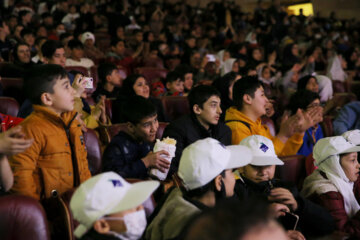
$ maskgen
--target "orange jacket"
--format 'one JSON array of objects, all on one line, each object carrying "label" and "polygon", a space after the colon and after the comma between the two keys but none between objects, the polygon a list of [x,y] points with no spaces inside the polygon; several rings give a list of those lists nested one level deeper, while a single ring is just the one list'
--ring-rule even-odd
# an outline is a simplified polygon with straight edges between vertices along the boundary
[{"label": "orange jacket", "polygon": [[[244,114],[238,110],[234,106],[226,110],[225,121],[230,128],[232,132],[232,144],[236,145],[240,143],[242,139],[243,139],[251,135],[260,135],[271,139],[274,145],[275,151],[278,156],[282,156],[293,155],[297,153],[303,142],[303,134],[295,133],[285,144],[278,138],[271,135],[269,130],[266,126],[261,124],[261,120],[260,118],[255,122],[253,121]],[[247,125],[241,122],[237,121],[238,120],[245,122]]]},{"label": "orange jacket", "polygon": [[[12,192],[33,197],[39,200],[45,198],[49,198],[55,189],[59,195],[91,177],[91,175],[88,167],[87,156],[84,140],[80,125],[76,119],[76,111],[63,113],[60,117],[46,107],[38,105],[33,105],[34,112],[21,123],[24,132],[29,139],[34,139],[33,144],[26,150],[22,153],[15,155],[10,158],[10,164],[14,173],[14,184],[11,190]],[[74,174],[73,166],[78,169],[77,174]]]}]

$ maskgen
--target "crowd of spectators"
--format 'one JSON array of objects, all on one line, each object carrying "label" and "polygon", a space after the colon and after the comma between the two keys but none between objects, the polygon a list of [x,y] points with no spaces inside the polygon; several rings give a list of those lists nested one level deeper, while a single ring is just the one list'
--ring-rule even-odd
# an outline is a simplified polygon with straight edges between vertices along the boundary
[{"label": "crowd of spectators", "polygon": [[[97,0],[76,0],[42,1],[19,0],[4,2],[1,8],[0,31],[0,77],[22,79],[23,89],[17,93],[20,109],[17,117],[1,113],[0,156],[0,193],[26,195],[41,201],[47,213],[54,239],[59,238],[56,219],[51,217],[51,200],[76,189],[70,204],[73,216],[80,224],[73,233],[79,239],[218,239],[220,235],[240,239],[301,239],[330,235],[335,230],[346,236],[360,238],[359,169],[357,154],[360,150],[360,120],[359,101],[340,103],[339,98],[351,95],[349,86],[360,79],[360,22],[354,19],[338,19],[333,11],[328,18],[319,12],[312,16],[290,14],[280,0],[258,1],[253,12],[246,12],[234,0],[209,1],[206,6],[190,5],[183,1]],[[303,188],[276,178],[275,169],[284,163],[280,158],[291,155],[305,155],[308,174]],[[84,132],[94,129],[101,145],[101,173],[92,177]],[[186,99],[185,105],[179,107],[189,109],[188,114],[172,120],[162,100],[169,97]],[[176,140],[176,150],[172,155],[168,150],[155,151],[154,146],[159,128],[159,121],[167,124],[162,136]],[[152,194],[156,196],[157,206],[151,216],[146,216],[142,204]],[[153,170],[168,174],[161,184],[151,179]],[[329,134],[323,123],[325,118],[333,120],[333,133]],[[115,124],[124,128],[111,138],[109,127]],[[231,222],[238,214],[247,214],[248,222],[241,217]],[[0,96],[6,95],[0,81]],[[136,178],[140,183],[127,183]],[[218,223],[220,227],[208,228]],[[104,132],[110,139],[104,140]]]}]

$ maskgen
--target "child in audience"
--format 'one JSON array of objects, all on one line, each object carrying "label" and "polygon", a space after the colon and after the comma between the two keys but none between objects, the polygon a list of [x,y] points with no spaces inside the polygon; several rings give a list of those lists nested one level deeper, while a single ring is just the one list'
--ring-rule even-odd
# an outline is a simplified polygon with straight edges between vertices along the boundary
[{"label": "child in audience", "polygon": [[32,145],[34,139],[24,139],[25,136],[20,126],[11,129],[7,131],[0,133],[0,194],[7,191],[12,187],[13,183],[13,176],[12,171],[9,164],[7,156],[10,155],[17,154],[22,152]]},{"label": "child in audience", "polygon": [[117,174],[113,172],[106,172],[93,177],[81,184],[79,188],[74,193],[70,202],[70,208],[74,217],[80,224],[75,230],[74,235],[81,240],[116,239],[130,239],[135,240],[140,239],[146,227],[147,222],[144,208],[142,204],[149,198],[159,185],[158,181],[146,181],[130,184]]},{"label": "child in audience", "polygon": [[165,200],[162,205],[158,205],[154,213],[156,215],[146,230],[145,239],[151,240],[176,239],[190,220],[194,216],[204,210],[215,206],[220,200],[234,195],[234,191],[235,179],[232,170],[245,165],[249,163],[252,156],[248,148],[239,145],[226,147],[217,140],[210,138],[199,140],[185,148],[183,152],[177,173],[183,184],[183,188],[172,188],[167,195]]},{"label": "child in audience", "polygon": [[286,108],[290,111],[290,115],[296,114],[297,110],[300,109],[306,112],[316,109],[316,114],[314,117],[314,125],[309,128],[305,132],[303,139],[303,143],[297,153],[302,155],[307,156],[312,153],[313,147],[318,140],[324,137],[322,129],[319,123],[323,121],[323,109],[320,104],[320,96],[316,93],[312,92],[308,90],[300,90],[293,94],[290,99],[289,104]]},{"label": "child in audience", "polygon": [[94,62],[90,59],[88,58],[84,58],[84,47],[82,43],[78,40],[74,39],[68,42],[68,46],[71,51],[71,55],[69,59],[68,57],[66,60],[66,66],[80,66],[85,68],[89,70],[90,68],[94,66]]},{"label": "child in audience", "polygon": [[127,127],[125,131],[120,131],[112,140],[105,150],[103,157],[103,171],[114,171],[125,178],[137,178],[144,179],[148,177],[148,170],[151,168],[156,168],[163,172],[170,167],[170,163],[162,156],[169,154],[164,150],[154,153],[152,151],[153,145],[156,137],[156,133],[159,125],[155,106],[149,100],[139,96],[132,96],[124,104],[121,110],[125,119]]},{"label": "child in audience", "polygon": [[169,72],[166,77],[166,93],[163,95],[168,96],[182,96],[184,93],[184,78],[179,73],[174,71],[175,72]]},{"label": "child in audience", "polygon": [[191,68],[187,65],[183,64],[178,66],[177,66],[175,70],[177,72],[181,75],[184,80],[184,93],[189,93],[192,88],[194,85],[193,72]]},{"label": "child in audience", "polygon": [[268,204],[264,199],[253,197],[239,202],[232,199],[223,201],[218,205],[211,209],[203,212],[188,224],[190,225],[185,234],[184,240],[214,240],[225,239],[248,240],[287,240],[288,238],[284,230],[274,219],[268,210]]},{"label": "child in audience", "polygon": [[233,90],[233,94],[234,106],[230,108],[226,111],[225,120],[226,124],[232,129],[232,144],[237,144],[246,137],[255,134],[262,135],[272,140],[274,144],[276,153],[281,156],[288,155],[292,155],[297,153],[303,142],[304,131],[313,125],[311,116],[316,113],[316,108],[307,114],[298,109],[296,114],[290,117],[284,116],[280,128],[279,132],[274,138],[270,133],[268,127],[261,124],[261,116],[266,115],[266,108],[269,101],[265,95],[263,87],[260,81],[255,77],[246,77],[235,83]]},{"label": "child in audience", "polygon": [[345,132],[349,130],[358,129],[360,129],[360,101],[353,101],[343,106],[336,117],[333,122],[333,126],[334,134],[337,135],[343,134]]},{"label": "child in audience", "polygon": [[22,127],[27,139],[35,139],[34,144],[22,153],[12,156],[10,162],[14,175],[15,180],[12,192],[30,196],[40,200],[62,193],[72,188],[77,186],[91,176],[88,167],[87,157],[83,134],[82,135],[80,124],[75,119],[76,113],[73,109],[75,91],[71,86],[65,70],[59,65],[48,64],[34,67],[27,73],[24,79],[24,87],[27,96],[33,104],[34,112],[21,123]]},{"label": "child in audience", "polygon": [[[305,179],[302,191],[301,193],[306,197],[323,206],[328,210],[335,220],[336,227],[339,231],[344,232],[354,239],[360,239],[360,209],[359,202],[360,198],[359,179],[359,173],[360,165],[357,159],[358,152],[360,151],[360,147],[353,143],[359,143],[359,135],[355,141],[348,141],[342,136],[336,136],[321,139],[314,146],[313,156],[315,160],[315,165],[319,168]],[[351,136],[346,138],[351,140]]]},{"label": "child in audience", "polygon": [[92,95],[95,101],[98,102],[100,96],[102,95],[110,99],[116,99],[119,95],[120,88],[119,90],[119,88],[121,84],[121,77],[117,68],[114,64],[110,63],[102,63],[98,66],[98,70],[99,82],[95,92]]},{"label": "child in audience", "polygon": [[171,167],[168,176],[169,177],[178,170],[179,161],[184,148],[196,141],[202,139],[209,137],[216,139],[225,145],[231,145],[231,132],[228,126],[226,126],[223,122],[219,122],[221,112],[222,112],[220,105],[221,103],[220,98],[220,94],[213,86],[200,85],[191,90],[188,96],[189,106],[191,113],[172,122],[168,125],[164,131],[163,136],[173,138],[177,140],[175,156],[172,160]]},{"label": "child in audience", "polygon": [[[277,217],[284,216],[286,212],[292,212],[299,216],[298,229],[307,236],[319,236],[331,233],[334,225],[332,217],[326,210],[321,207],[302,197],[294,185],[274,178],[276,166],[284,164],[276,155],[272,141],[265,137],[258,135],[253,135],[241,140],[240,145],[245,146],[251,149],[253,157],[250,163],[241,169],[239,178],[236,182],[235,191],[237,196],[241,199],[245,199],[251,196],[261,196],[267,198],[270,203],[269,210],[274,213]],[[290,232],[290,238],[296,233]],[[305,239],[303,237],[294,239]]]}]

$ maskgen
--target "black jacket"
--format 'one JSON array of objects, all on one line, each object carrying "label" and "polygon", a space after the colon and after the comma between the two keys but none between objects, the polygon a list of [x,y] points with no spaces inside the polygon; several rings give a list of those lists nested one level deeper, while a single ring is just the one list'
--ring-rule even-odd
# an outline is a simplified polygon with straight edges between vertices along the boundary
[{"label": "black jacket", "polygon": [[272,188],[284,188],[289,190],[293,195],[298,204],[298,209],[294,213],[299,216],[298,228],[306,237],[313,236],[319,236],[326,235],[332,233],[335,229],[335,225],[334,220],[332,217],[325,209],[318,205],[301,196],[297,188],[293,184],[276,179],[269,181],[258,183],[256,183],[244,177],[236,181],[235,189],[235,193],[237,197],[241,200],[246,199],[251,196],[257,196],[267,198]]},{"label": "black jacket", "polygon": [[231,137],[232,137],[230,128],[220,121],[217,125],[210,126],[209,130],[206,130],[193,115],[186,115],[170,123],[165,129],[163,134],[163,138],[168,137],[176,139],[176,149],[175,156],[172,160],[168,176],[169,179],[177,170],[179,165],[180,158],[184,148],[198,140],[203,139],[209,137],[216,139],[225,145],[231,145]]},{"label": "black jacket", "polygon": [[115,136],[105,150],[103,156],[103,171],[113,171],[119,174],[124,178],[134,178],[145,179],[148,175],[146,167],[141,159],[147,155],[152,149],[151,145],[147,143],[138,143],[125,132],[121,132]]}]

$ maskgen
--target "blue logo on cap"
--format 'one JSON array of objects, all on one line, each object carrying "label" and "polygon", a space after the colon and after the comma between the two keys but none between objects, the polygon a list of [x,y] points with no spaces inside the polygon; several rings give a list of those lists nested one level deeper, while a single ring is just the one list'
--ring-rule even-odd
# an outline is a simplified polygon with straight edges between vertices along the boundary
[{"label": "blue logo on cap", "polygon": [[109,179],[110,183],[111,181],[113,185],[115,187],[122,187],[123,186],[120,180],[114,179]]},{"label": "blue logo on cap", "polygon": [[268,146],[263,143],[261,143],[260,149],[264,152],[265,152],[270,148]]}]

